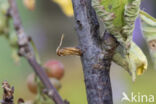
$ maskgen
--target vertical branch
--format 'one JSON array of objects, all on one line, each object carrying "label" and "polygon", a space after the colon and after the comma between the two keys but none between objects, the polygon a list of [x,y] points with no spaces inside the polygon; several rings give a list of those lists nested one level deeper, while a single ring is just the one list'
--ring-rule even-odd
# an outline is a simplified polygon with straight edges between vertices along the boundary
[{"label": "vertical branch", "polygon": [[44,85],[48,93],[46,94],[57,104],[64,104],[63,100],[62,99],[55,88],[53,86],[49,80],[49,79],[41,65],[38,63],[37,62],[35,57],[30,47],[29,41],[30,43],[30,38],[27,36],[26,35],[24,32],[18,12],[16,2],[16,0],[9,0],[10,6],[10,14],[12,17],[14,22],[14,26],[16,30],[18,38],[19,52],[20,55],[25,57],[32,67],[32,68],[35,72],[38,77],[39,77],[41,81]]},{"label": "vertical branch", "polygon": [[81,59],[83,67],[85,82],[87,94],[88,104],[113,104],[112,95],[111,83],[110,78],[110,70],[111,62],[114,51],[116,47],[117,46],[116,41],[109,33],[105,32],[102,42],[99,37],[99,24],[94,10],[91,6],[91,0],[72,0],[73,4],[75,18],[77,35],[79,39],[79,46],[83,54],[81,57]]}]

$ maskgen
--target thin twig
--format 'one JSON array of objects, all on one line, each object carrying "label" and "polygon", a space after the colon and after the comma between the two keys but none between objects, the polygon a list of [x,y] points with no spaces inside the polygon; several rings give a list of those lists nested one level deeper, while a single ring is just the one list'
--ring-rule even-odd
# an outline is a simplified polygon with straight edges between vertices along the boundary
[{"label": "thin twig", "polygon": [[14,26],[16,30],[18,38],[19,52],[20,55],[25,57],[30,64],[37,75],[39,77],[41,81],[44,85],[46,89],[50,92],[53,92],[48,95],[56,104],[64,104],[64,102],[60,96],[57,91],[53,86],[50,81],[44,70],[40,64],[38,64],[33,52],[32,51],[30,47],[30,39],[25,33],[20,19],[19,14],[17,9],[16,0],[9,0],[10,6],[10,14],[12,17],[14,22]]}]

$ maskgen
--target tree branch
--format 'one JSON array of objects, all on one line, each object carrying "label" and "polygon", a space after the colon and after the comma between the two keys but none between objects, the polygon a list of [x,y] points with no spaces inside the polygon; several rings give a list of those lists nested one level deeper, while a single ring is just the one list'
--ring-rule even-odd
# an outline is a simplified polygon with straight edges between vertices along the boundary
[{"label": "tree branch", "polygon": [[83,56],[82,54],[81,59],[83,67],[85,81],[87,94],[88,104],[113,104],[112,96],[112,92],[110,78],[110,69],[112,57],[117,46],[117,43],[115,39],[109,33],[105,32],[104,36],[101,40],[99,34],[99,24],[97,19],[96,14],[94,10],[91,6],[91,0],[72,0],[73,4],[75,18],[77,35],[79,39],[79,44],[80,48],[83,53]]},{"label": "tree branch", "polygon": [[12,17],[14,22],[14,26],[16,30],[18,38],[19,52],[20,55],[25,57],[30,64],[37,75],[40,79],[42,83],[43,83],[45,87],[48,91],[49,92],[48,95],[56,104],[64,104],[63,100],[62,99],[55,88],[53,86],[49,80],[49,79],[41,65],[37,63],[36,59],[30,47],[29,41],[30,43],[30,39],[24,32],[24,30],[22,26],[20,18],[18,12],[16,2],[16,0],[9,0],[10,6],[10,14]]}]

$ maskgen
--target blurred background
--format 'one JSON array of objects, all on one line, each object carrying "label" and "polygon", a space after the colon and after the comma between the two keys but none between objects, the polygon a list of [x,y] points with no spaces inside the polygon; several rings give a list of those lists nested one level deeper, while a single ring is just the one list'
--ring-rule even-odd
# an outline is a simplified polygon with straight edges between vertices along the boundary
[{"label": "blurred background", "polygon": [[[31,36],[35,43],[41,57],[42,63],[43,63],[50,59],[55,59],[60,61],[64,64],[65,68],[65,75],[61,81],[62,87],[59,92],[64,99],[68,99],[71,104],[87,104],[87,101],[85,88],[83,75],[81,62],[79,57],[73,56],[60,57],[56,55],[56,49],[60,41],[61,35],[65,33],[65,37],[63,42],[63,46],[75,46],[78,44],[75,30],[74,25],[74,17],[67,17],[62,11],[59,6],[50,0],[37,0],[36,7],[34,11],[30,11],[25,8],[21,0],[17,0],[20,14],[23,24],[26,33]],[[5,81],[3,80],[8,80],[11,85],[14,85],[15,89],[15,99],[21,97],[25,99],[25,100],[29,100],[33,99],[36,95],[31,94],[27,88],[26,83],[26,79],[28,75],[32,72],[32,69],[24,58],[21,59],[20,63],[15,63],[11,56],[12,52],[7,40],[0,36],[0,67],[0,82]],[[121,104],[122,93],[125,92],[130,96],[131,92],[137,93],[144,94],[150,95],[151,94],[156,96],[156,70],[149,67],[147,72],[144,75],[137,78],[135,83],[133,83],[129,74],[116,64],[112,63],[111,72],[111,78],[113,93],[114,104]],[[142,3],[141,8],[152,15],[152,16],[156,17],[156,4],[156,0],[144,0]],[[139,31],[139,26],[137,26],[134,32],[135,38],[134,36],[134,41],[143,49],[147,56],[149,56],[146,46],[142,37]],[[0,89],[0,95],[2,95],[2,89]],[[148,66],[151,66],[150,62]],[[129,104],[128,102],[124,104]]]}]

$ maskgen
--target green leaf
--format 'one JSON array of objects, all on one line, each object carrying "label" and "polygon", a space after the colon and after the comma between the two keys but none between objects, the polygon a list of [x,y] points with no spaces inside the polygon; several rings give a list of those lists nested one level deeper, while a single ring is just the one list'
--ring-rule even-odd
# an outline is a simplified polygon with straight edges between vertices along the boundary
[{"label": "green leaf", "polygon": [[113,61],[117,64],[119,65],[127,71],[128,71],[131,76],[132,74],[132,80],[135,81],[136,77],[136,75],[142,75],[145,70],[147,70],[147,65],[148,65],[146,56],[144,54],[140,48],[133,42],[132,43],[131,47],[129,51],[129,55],[123,56],[122,49],[123,51],[123,48],[119,46],[116,50],[114,55],[113,57]]},{"label": "green leaf", "polygon": [[154,69],[156,69],[156,19],[151,16],[147,13],[143,11],[140,11],[140,15],[142,26],[142,30],[144,34],[143,33],[144,37],[144,38],[148,46],[148,50],[149,49],[152,60],[153,61]]},{"label": "green leaf", "polygon": [[113,58],[113,61],[129,72],[132,76],[133,82],[136,78],[136,75],[141,75],[147,68],[147,61],[146,57],[142,51],[132,40],[132,35],[136,18],[138,16],[140,8],[140,4],[141,0],[92,0],[92,4],[94,7],[96,12],[104,24],[104,26],[107,30],[109,32],[114,36],[119,43],[119,45],[117,49]]},{"label": "green leaf", "polygon": [[121,28],[124,24],[124,12],[125,6],[128,1],[129,0],[100,0],[101,6],[102,4],[104,8],[107,12],[114,13],[115,17],[113,21],[113,23],[116,28],[120,28],[121,30]]}]

